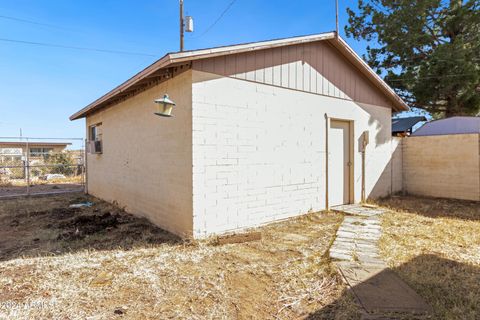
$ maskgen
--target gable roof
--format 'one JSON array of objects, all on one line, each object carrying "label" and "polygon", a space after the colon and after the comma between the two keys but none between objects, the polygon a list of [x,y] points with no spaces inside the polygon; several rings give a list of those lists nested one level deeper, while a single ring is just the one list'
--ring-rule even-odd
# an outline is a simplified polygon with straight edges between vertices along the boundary
[{"label": "gable roof", "polygon": [[410,130],[418,123],[423,121],[427,121],[427,119],[423,116],[414,116],[416,117],[396,118],[392,119],[392,132],[393,134],[406,132]]},{"label": "gable roof", "polygon": [[480,133],[480,117],[471,117],[458,116],[454,117],[432,121],[427,123],[418,129],[412,136],[421,136],[440,135],[459,134],[463,134]]},{"label": "gable roof", "polygon": [[219,47],[171,53],[167,54],[157,61],[117,87],[77,112],[70,117],[70,121],[82,118],[87,115],[111,104],[117,99],[123,96],[128,96],[141,86],[161,77],[168,77],[164,71],[168,68],[176,66],[196,60],[215,57],[254,51],[294,45],[319,41],[328,41],[336,47],[344,56],[348,60],[361,72],[370,79],[375,86],[392,101],[393,108],[397,111],[409,110],[407,104],[368,66],[341,37],[337,37],[335,32],[329,32],[318,34],[281,39]]}]

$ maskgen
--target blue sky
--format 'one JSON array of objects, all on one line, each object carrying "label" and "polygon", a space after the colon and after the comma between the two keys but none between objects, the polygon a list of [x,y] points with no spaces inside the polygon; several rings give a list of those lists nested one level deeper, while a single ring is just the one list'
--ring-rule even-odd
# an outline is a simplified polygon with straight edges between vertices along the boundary
[{"label": "blue sky", "polygon": [[[116,54],[36,46],[0,41],[0,136],[18,136],[21,127],[24,136],[45,137],[84,137],[84,120],[68,121],[69,116],[124,81],[168,52],[178,51],[178,0],[96,0],[41,0],[0,0],[0,39],[7,39],[150,54],[151,56]],[[192,49],[309,34],[335,30],[335,0],[272,0],[268,1],[250,0],[237,0],[223,18],[206,34],[202,35],[233,0],[185,0],[185,13],[195,18],[195,33],[186,35],[186,49]],[[345,10],[347,6],[356,8],[356,0],[340,0],[341,33],[344,37],[343,26],[347,21]],[[351,39],[346,39],[359,54],[364,53],[365,43],[357,43]],[[37,22],[43,25],[22,22],[8,18],[14,18]]]}]

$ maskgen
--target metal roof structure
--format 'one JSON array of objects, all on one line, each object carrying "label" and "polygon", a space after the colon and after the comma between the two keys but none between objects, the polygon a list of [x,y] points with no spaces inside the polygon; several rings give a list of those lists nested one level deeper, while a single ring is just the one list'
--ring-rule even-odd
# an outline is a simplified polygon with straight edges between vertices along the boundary
[{"label": "metal roof structure", "polygon": [[26,145],[28,142],[29,146],[65,146],[72,145],[72,143],[68,142],[49,142],[29,141],[25,140],[23,141],[0,141],[0,145]]},{"label": "metal roof structure", "polygon": [[416,117],[396,118],[392,119],[392,134],[396,135],[397,134],[407,133],[411,133],[414,126],[420,122],[427,121],[427,119],[423,116],[414,116]]},{"label": "metal roof structure", "polygon": [[351,63],[362,73],[384,94],[388,97],[396,111],[403,111],[408,110],[407,104],[368,66],[341,37],[337,37],[335,32],[327,32],[318,34],[274,40],[227,46],[206,49],[169,53],[125,82],[71,116],[69,120],[74,120],[82,118],[105,107],[115,104],[124,99],[134,95],[143,90],[160,81],[164,81],[174,76],[178,69],[189,68],[192,61],[202,59],[241,53],[319,41],[328,41]]},{"label": "metal roof structure", "polygon": [[454,117],[432,121],[427,123],[420,128],[411,135],[414,136],[424,136],[439,135],[462,134],[470,134],[475,133],[480,134],[480,117],[473,117],[457,116],[459,117]]}]

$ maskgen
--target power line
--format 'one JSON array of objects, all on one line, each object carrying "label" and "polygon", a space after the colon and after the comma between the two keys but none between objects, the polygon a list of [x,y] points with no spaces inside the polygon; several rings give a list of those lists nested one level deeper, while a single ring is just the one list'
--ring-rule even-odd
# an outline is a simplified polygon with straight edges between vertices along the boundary
[{"label": "power line", "polygon": [[[470,61],[475,62],[480,61],[480,58],[459,58],[443,59],[439,59],[428,61],[426,58],[421,60],[416,59],[412,58],[414,59],[402,59],[399,61],[392,62],[395,63],[393,64],[414,66],[416,65],[420,66],[421,63],[426,62],[432,64],[440,62],[465,61]],[[403,63],[405,62],[410,62],[408,63]]]},{"label": "power line", "polygon": [[229,4],[215,21],[199,36],[194,38],[195,39],[202,37],[205,35],[215,27],[218,23],[225,15],[235,3],[238,0],[232,0]]},{"label": "power line", "polygon": [[394,79],[388,80],[386,81],[391,82],[399,82],[407,80],[414,80],[433,79],[438,79],[454,77],[468,77],[472,75],[466,74],[451,74],[449,75],[434,76],[416,77],[402,77]]},{"label": "power line", "polygon": [[103,49],[92,48],[71,46],[56,44],[38,42],[19,40],[14,39],[0,38],[0,41],[12,43],[16,43],[29,45],[33,45],[47,47],[51,47],[67,49],[72,49],[76,50],[89,51],[105,53],[119,54],[128,55],[147,56],[152,57],[157,57],[157,55],[151,54],[134,52]]},{"label": "power line", "polygon": [[53,25],[39,22],[25,19],[14,17],[10,16],[0,15],[0,19],[3,19],[15,21],[23,23],[31,24],[36,25],[43,26],[51,28],[60,29],[65,29],[65,28],[58,26]]},{"label": "power line", "polygon": [[[403,59],[394,62],[388,66],[383,66],[375,67],[387,70],[397,68],[420,67],[424,67],[423,63],[426,62],[431,66],[435,65],[444,64],[447,62],[450,63],[457,61],[460,62],[471,62],[475,64],[480,64],[480,58],[460,58],[442,59],[438,59],[429,61],[425,58],[421,59],[421,60],[413,58],[414,59]],[[361,59],[370,66],[369,60]],[[386,61],[380,61],[380,63],[384,63]]]},{"label": "power line", "polygon": [[[421,57],[403,58],[395,56],[393,57],[386,57],[384,56],[379,58],[383,58],[382,62],[386,60],[388,58],[393,59],[397,59],[391,62],[397,64],[401,64],[406,61],[408,62],[419,63],[424,62],[430,60],[429,62],[440,62],[461,61],[469,60],[476,61],[480,61],[480,58],[474,57],[467,58],[463,58],[451,57],[447,59],[438,59],[428,58],[424,56]],[[363,60],[368,63],[368,59],[364,59],[362,56],[362,60]],[[477,52],[473,50],[472,50],[472,52]],[[376,49],[380,49],[378,48],[373,48]],[[364,57],[367,58],[369,57]]]}]

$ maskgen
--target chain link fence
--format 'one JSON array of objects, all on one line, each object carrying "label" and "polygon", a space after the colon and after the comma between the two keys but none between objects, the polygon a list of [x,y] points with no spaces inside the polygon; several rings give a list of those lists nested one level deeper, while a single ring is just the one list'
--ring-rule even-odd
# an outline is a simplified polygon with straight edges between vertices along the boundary
[{"label": "chain link fence", "polygon": [[42,138],[8,137],[0,137],[0,198],[21,196],[85,191],[86,174],[85,157],[85,140],[81,138]]}]

